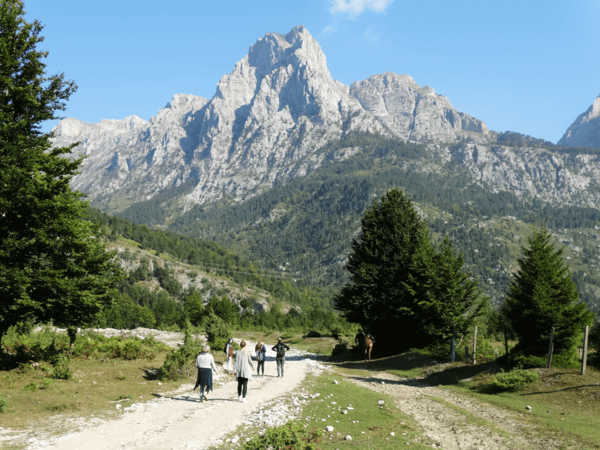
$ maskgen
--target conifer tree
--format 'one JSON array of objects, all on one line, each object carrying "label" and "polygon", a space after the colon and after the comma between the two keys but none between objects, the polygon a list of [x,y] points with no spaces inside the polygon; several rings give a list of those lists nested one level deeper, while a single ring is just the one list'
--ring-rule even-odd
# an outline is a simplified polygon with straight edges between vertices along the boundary
[{"label": "conifer tree", "polygon": [[25,320],[44,321],[68,328],[70,337],[74,340],[76,327],[90,325],[98,320],[103,309],[112,303],[118,278],[113,276],[119,270],[101,240],[99,227],[84,219],[87,203],[82,201],[83,194],[71,190],[69,184],[83,160],[66,158],[71,148],[52,148],[50,134],[41,132],[41,123],[57,118],[56,112],[65,109],[65,102],[76,89],[75,83],[65,80],[63,75],[46,76],[43,60],[48,54],[36,48],[43,41],[41,24],[37,21],[29,23],[24,19],[24,6],[21,0],[2,0],[0,6],[0,339],[9,327]]},{"label": "conifer tree", "polygon": [[527,240],[528,246],[522,248],[523,256],[519,261],[518,270],[513,276],[503,307],[502,311],[520,341],[513,352],[527,356],[545,356],[547,352],[551,328],[555,327],[554,342],[554,351],[558,360],[569,360],[573,353],[577,338],[582,332],[585,326],[592,323],[594,315],[580,299],[575,282],[563,257],[563,247],[557,248],[552,241],[552,236],[543,223],[542,226],[534,228],[532,235]]},{"label": "conifer tree", "polygon": [[377,347],[396,352],[420,345],[420,335],[419,322],[415,320],[415,300],[413,294],[405,286],[410,277],[416,252],[424,245],[428,245],[428,237],[425,221],[421,219],[410,201],[401,190],[394,188],[386,193],[365,212],[362,221],[362,231],[360,237],[352,242],[352,252],[349,256],[347,265],[351,282],[342,289],[335,300],[335,308],[351,322],[358,323],[377,339]]},{"label": "conifer tree", "polygon": [[450,337],[455,333],[459,335],[465,335],[473,324],[475,319],[483,313],[488,301],[478,286],[478,280],[474,279],[471,273],[464,271],[464,261],[462,252],[457,254],[449,238],[445,237],[438,249],[428,244],[430,239],[426,239],[415,255],[413,269],[405,286],[416,299],[416,318],[420,323],[420,327],[426,335],[427,340],[422,343],[432,345],[448,342]]}]

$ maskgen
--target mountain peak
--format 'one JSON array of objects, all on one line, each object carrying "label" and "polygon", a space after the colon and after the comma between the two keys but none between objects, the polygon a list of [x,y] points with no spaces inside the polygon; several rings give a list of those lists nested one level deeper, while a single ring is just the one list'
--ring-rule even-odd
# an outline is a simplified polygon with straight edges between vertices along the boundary
[{"label": "mountain peak", "polygon": [[562,146],[585,147],[600,148],[600,94],[588,109],[577,117],[564,134],[562,138],[558,141],[557,145]]}]

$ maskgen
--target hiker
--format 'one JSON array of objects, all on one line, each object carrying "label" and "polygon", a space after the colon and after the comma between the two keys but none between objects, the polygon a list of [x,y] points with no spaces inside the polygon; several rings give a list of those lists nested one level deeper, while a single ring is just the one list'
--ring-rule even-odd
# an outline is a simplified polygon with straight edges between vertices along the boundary
[{"label": "hiker", "polygon": [[[198,376],[194,390],[200,385],[200,390],[199,401],[202,402],[208,400],[206,395],[209,392],[213,389],[212,384],[212,370],[217,374],[217,370],[213,356],[210,353],[210,348],[207,344],[202,347],[202,352],[196,359],[196,366],[198,369]],[[205,395],[205,388],[207,390]]]},{"label": "hiker", "polygon": [[367,334],[365,338],[365,342],[366,346],[365,351],[365,362],[367,361],[367,357],[368,355],[368,360],[371,361],[371,354],[374,342],[374,338],[371,334]]},{"label": "hiker", "polygon": [[[257,376],[262,377],[264,377],[264,370],[266,355],[266,348],[264,344],[264,340],[262,339],[257,343],[255,348],[257,361]],[[262,376],[261,376],[260,372],[262,367]]]},{"label": "hiker", "polygon": [[247,351],[246,343],[243,339],[240,344],[241,349],[237,352],[235,361],[234,370],[235,371],[238,383],[238,400],[242,402],[246,402],[246,397],[248,382],[252,377],[252,371],[254,368],[250,352]]},{"label": "hiker", "polygon": [[277,344],[271,349],[276,352],[276,360],[278,377],[283,377],[284,375],[285,352],[291,348],[284,344],[281,337],[280,337]]},{"label": "hiker", "polygon": [[225,354],[227,359],[226,360],[226,370],[230,372],[232,371],[232,367],[233,347],[233,338],[229,338],[229,339],[224,349]]},{"label": "hiker", "polygon": [[359,353],[359,357],[364,353],[365,345],[365,336],[363,333],[362,329],[359,329],[358,332],[355,337],[355,343],[358,348]]}]

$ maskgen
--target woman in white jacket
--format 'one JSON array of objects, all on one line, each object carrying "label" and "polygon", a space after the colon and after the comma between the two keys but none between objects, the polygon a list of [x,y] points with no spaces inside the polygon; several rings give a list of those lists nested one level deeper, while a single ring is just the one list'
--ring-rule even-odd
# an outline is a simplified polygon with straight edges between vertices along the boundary
[{"label": "woman in white jacket", "polygon": [[238,383],[238,391],[239,401],[246,402],[246,397],[248,382],[252,377],[253,367],[251,355],[246,346],[246,342],[242,340],[240,344],[241,350],[237,352],[235,361],[234,370],[236,374]]},{"label": "woman in white jacket", "polygon": [[[217,368],[213,357],[210,353],[210,348],[207,344],[202,347],[202,353],[196,358],[196,366],[198,369],[198,375],[195,389],[200,385],[200,403],[204,400],[208,400],[206,396],[212,389],[213,376],[213,370],[217,375]],[[204,392],[206,388],[206,394]]]}]

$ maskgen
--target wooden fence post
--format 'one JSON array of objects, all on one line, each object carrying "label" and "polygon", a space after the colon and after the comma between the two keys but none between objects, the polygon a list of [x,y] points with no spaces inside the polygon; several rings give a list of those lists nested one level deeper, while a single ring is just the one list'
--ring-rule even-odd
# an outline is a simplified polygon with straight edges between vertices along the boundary
[{"label": "wooden fence post", "polygon": [[451,345],[450,362],[455,362],[456,347],[456,343],[457,331],[455,326],[453,329],[453,333]]},{"label": "wooden fence post", "polygon": [[587,356],[588,337],[589,335],[589,326],[586,326],[585,328],[584,341],[583,348],[582,365],[581,374],[584,375],[586,370]]},{"label": "wooden fence post", "polygon": [[476,362],[476,358],[477,342],[477,338],[478,328],[479,327],[475,326],[474,334],[473,349],[473,363],[475,366]]},{"label": "wooden fence post", "polygon": [[548,355],[547,364],[547,368],[550,369],[552,365],[553,347],[553,340],[555,329],[556,328],[552,327],[549,345]]}]

